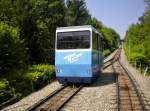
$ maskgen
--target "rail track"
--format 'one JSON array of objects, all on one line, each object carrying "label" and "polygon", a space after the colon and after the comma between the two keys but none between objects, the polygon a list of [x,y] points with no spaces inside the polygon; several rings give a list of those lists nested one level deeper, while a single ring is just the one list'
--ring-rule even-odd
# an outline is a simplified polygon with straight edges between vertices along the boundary
[{"label": "rail track", "polygon": [[105,69],[110,66],[117,60],[120,53],[120,48],[118,49],[117,50],[113,57],[105,62],[104,61],[103,69]]},{"label": "rail track", "polygon": [[117,105],[116,110],[119,111],[145,111],[146,109],[144,103],[143,97],[141,96],[140,92],[137,87],[133,79],[130,75],[131,75],[127,69],[125,67],[120,61],[119,59],[120,59],[121,48],[120,48],[115,55],[113,61],[113,68],[115,73],[114,74],[116,78],[116,101]]},{"label": "rail track", "polygon": [[58,111],[68,102],[72,99],[72,97],[76,95],[83,87],[84,86],[71,86],[73,87],[67,86],[62,86],[62,87],[58,89],[43,99],[37,103],[27,109],[27,111]]}]

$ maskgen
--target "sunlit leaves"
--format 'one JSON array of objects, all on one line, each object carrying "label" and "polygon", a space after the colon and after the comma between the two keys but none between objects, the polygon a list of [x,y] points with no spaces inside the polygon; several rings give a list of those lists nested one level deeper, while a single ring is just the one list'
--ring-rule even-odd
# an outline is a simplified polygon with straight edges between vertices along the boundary
[{"label": "sunlit leaves", "polygon": [[125,43],[125,50],[127,55],[129,59],[133,61],[137,61],[143,63],[141,64],[149,67],[150,65],[150,46],[149,48],[150,42],[150,9],[149,11],[150,7],[150,0],[145,0],[147,4],[148,8],[145,13],[144,13],[142,17],[139,18],[139,22],[135,24],[132,24],[128,29],[127,34],[126,32]]},{"label": "sunlit leaves", "polygon": [[88,23],[88,20],[90,20],[90,16],[91,17],[87,9],[86,5],[85,0],[67,0],[67,5],[66,3],[67,7],[66,14],[65,20],[66,18],[66,22],[68,26],[84,25]]},{"label": "sunlit leaves", "polygon": [[19,32],[18,28],[15,28],[8,25],[6,23],[0,22],[0,71],[2,72],[9,71],[15,67],[19,67],[23,66],[25,61],[27,57],[25,57],[25,55],[26,51],[24,47],[22,39],[21,41],[19,37]]}]

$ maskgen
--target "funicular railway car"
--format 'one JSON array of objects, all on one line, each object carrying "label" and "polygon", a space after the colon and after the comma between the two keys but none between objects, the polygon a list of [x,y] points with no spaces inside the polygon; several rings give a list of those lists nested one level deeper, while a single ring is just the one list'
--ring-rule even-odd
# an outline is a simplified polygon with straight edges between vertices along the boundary
[{"label": "funicular railway car", "polygon": [[56,33],[55,52],[55,65],[56,77],[59,82],[59,83],[63,84],[72,83],[91,83],[93,79],[97,77],[98,74],[100,74],[102,65],[103,65],[103,57],[102,53],[103,49],[103,38],[101,34],[96,29],[89,25],[84,25],[86,26],[79,26],[63,27],[57,28]]}]

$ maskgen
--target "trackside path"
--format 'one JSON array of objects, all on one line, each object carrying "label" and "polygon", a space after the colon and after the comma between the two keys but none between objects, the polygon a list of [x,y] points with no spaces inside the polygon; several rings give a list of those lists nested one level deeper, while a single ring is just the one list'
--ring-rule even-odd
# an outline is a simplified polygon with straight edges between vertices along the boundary
[{"label": "trackside path", "polygon": [[150,104],[150,77],[144,77],[144,75],[142,74],[137,70],[130,64],[129,63],[125,55],[124,49],[123,51],[122,49],[121,58],[121,62],[129,71],[132,75],[135,80],[135,81],[137,85],[138,87],[139,85],[138,89],[141,90],[141,95],[144,96],[145,96],[145,105],[148,107],[146,108],[150,110],[150,106],[149,108]]}]

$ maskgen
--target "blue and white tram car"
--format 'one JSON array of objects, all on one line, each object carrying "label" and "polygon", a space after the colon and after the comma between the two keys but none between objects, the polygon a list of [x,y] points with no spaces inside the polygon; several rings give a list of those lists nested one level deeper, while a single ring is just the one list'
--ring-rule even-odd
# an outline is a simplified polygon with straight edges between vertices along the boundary
[{"label": "blue and white tram car", "polygon": [[59,82],[59,83],[63,84],[72,83],[91,83],[93,79],[97,77],[97,75],[101,72],[101,68],[103,63],[103,57],[102,53],[103,49],[103,39],[101,33],[100,33],[94,28],[90,25],[86,25],[84,26],[79,26],[63,27],[57,28],[56,32],[55,53],[55,65],[56,77]]}]

